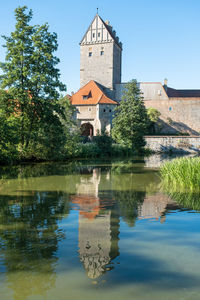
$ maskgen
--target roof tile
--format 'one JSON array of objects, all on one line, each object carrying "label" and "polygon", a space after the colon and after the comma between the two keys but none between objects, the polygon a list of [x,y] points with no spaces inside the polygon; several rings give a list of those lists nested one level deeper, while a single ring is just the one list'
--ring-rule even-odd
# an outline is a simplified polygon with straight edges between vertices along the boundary
[{"label": "roof tile", "polygon": [[179,90],[168,87],[167,88],[167,94],[169,98],[200,98],[200,90]]},{"label": "roof tile", "polygon": [[[92,80],[91,80],[84,86],[78,90],[78,92],[72,95],[70,100],[72,105],[91,105],[104,104],[108,104],[117,105],[117,102],[113,100],[106,96],[100,85],[96,82]],[[85,96],[88,96],[88,98],[85,98]]]}]

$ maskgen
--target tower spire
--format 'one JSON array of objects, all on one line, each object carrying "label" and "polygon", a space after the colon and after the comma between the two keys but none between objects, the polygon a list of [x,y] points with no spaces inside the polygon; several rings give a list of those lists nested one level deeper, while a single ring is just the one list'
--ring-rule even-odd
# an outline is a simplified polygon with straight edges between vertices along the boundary
[{"label": "tower spire", "polygon": [[98,16],[98,12],[99,8],[97,6],[97,14]]}]

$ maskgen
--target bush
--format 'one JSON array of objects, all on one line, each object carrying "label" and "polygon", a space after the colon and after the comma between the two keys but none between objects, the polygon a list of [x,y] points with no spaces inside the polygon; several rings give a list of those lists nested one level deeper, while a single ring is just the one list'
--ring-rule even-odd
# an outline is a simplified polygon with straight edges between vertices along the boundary
[{"label": "bush", "polygon": [[134,154],[132,149],[129,147],[123,145],[117,144],[112,144],[112,156],[117,157],[125,157],[130,156]]},{"label": "bush", "polygon": [[99,134],[93,138],[93,142],[95,143],[99,150],[101,154],[102,155],[111,156],[112,152],[112,139],[108,134],[106,131],[103,131],[101,135]]},{"label": "bush", "polygon": [[100,157],[100,150],[95,143],[78,143],[74,148],[74,152],[73,152],[70,157],[69,152],[67,155],[68,158],[93,158]]}]

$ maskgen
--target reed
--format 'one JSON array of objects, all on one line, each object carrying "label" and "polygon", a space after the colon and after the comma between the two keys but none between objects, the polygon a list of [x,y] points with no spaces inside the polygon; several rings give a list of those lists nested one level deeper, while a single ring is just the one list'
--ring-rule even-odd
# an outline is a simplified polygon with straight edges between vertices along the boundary
[{"label": "reed", "polygon": [[165,190],[165,192],[170,198],[176,202],[181,206],[184,208],[187,208],[200,211],[200,192],[191,190],[187,192],[178,192],[173,190],[173,188],[170,190]]},{"label": "reed", "polygon": [[178,158],[171,161],[167,162],[161,167],[160,172],[162,178],[165,183],[165,184],[173,186],[181,186],[188,189],[199,189],[200,187],[200,157],[196,157],[190,158],[185,157],[183,158]]}]

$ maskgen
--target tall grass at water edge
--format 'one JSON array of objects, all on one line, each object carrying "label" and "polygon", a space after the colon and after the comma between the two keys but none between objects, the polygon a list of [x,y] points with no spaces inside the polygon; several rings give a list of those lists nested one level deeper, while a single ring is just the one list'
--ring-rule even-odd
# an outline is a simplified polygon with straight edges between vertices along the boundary
[{"label": "tall grass at water edge", "polygon": [[200,190],[200,157],[187,158],[183,157],[185,158],[178,158],[171,161],[167,162],[161,167],[160,172],[162,178],[165,184],[170,185],[170,184],[174,186],[182,186],[183,188],[198,189]]}]

